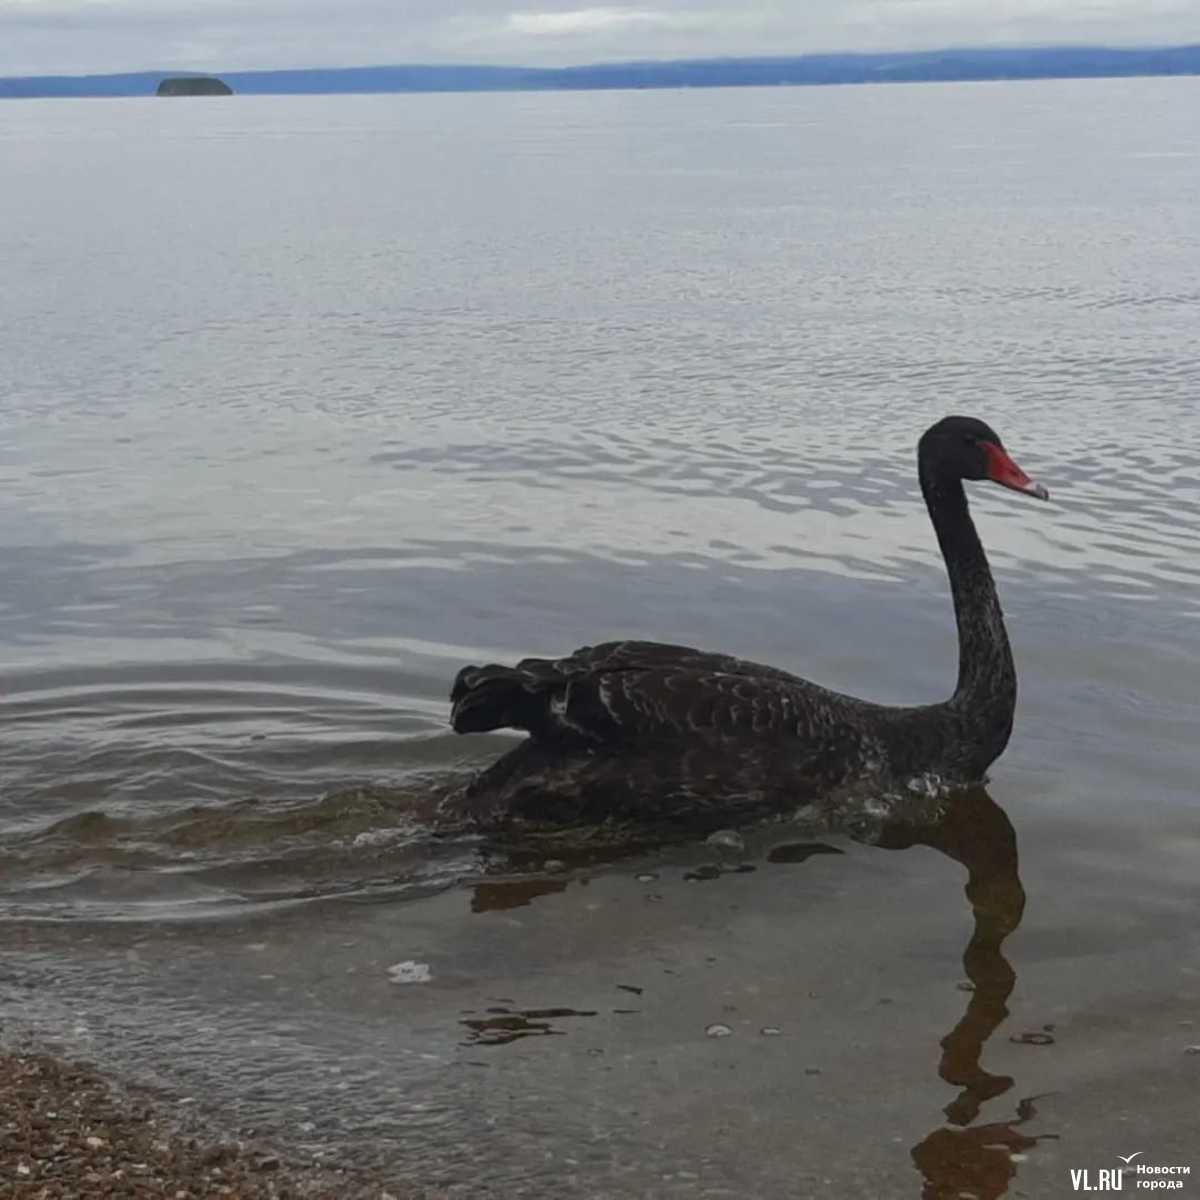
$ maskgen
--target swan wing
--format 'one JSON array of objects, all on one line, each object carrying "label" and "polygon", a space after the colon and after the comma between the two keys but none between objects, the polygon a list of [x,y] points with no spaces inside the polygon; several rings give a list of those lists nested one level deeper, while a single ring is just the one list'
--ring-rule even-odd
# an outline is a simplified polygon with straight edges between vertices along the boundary
[{"label": "swan wing", "polygon": [[454,726],[460,733],[507,727],[528,730],[536,739],[549,742],[611,744],[666,738],[728,739],[747,736],[813,739],[827,744],[846,734],[846,699],[781,670],[725,655],[658,643],[623,641],[582,648],[561,659],[524,659],[515,666],[466,667],[459,675],[452,693]]}]

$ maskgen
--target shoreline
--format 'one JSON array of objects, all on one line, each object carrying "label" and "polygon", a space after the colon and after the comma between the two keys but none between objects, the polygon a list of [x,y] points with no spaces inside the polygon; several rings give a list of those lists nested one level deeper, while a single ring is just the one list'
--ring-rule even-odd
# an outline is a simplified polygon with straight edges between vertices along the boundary
[{"label": "shoreline", "polygon": [[93,1067],[29,1048],[18,1051],[0,1049],[0,1195],[41,1200],[171,1197],[175,1200],[208,1200],[211,1196],[248,1200],[402,1200],[401,1195],[351,1173],[314,1164],[297,1164],[255,1142],[222,1138],[200,1118],[183,1123],[162,1098],[129,1087]]}]

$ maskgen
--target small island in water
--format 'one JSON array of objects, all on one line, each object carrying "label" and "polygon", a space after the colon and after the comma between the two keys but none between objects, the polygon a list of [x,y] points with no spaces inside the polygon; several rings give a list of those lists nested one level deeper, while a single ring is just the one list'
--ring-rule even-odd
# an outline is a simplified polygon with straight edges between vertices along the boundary
[{"label": "small island in water", "polygon": [[216,77],[187,76],[165,78],[159,83],[156,95],[161,96],[225,96],[235,94],[230,86]]}]

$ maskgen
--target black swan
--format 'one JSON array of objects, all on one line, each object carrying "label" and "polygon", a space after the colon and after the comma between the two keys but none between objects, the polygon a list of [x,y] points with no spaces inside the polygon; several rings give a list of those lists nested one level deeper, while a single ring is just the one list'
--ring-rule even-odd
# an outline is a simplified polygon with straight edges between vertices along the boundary
[{"label": "black swan", "polygon": [[1016,699],[1015,669],[991,573],[968,509],[963,480],[988,480],[1044,500],[1049,495],[1014,463],[991,427],[973,418],[950,416],[927,429],[918,446],[918,479],[950,577],[959,641],[959,672],[955,693],[945,702],[915,707],[884,706],[831,691],[777,668],[686,647],[638,641],[608,642],[556,660],[529,658],[515,665],[466,666],[453,683],[451,724],[459,734],[511,727],[531,735],[475,779],[465,793],[468,806],[479,818],[587,822],[609,817],[671,819],[698,809],[721,815],[780,808],[865,778],[903,786],[916,777],[952,787],[980,780],[1009,741]]}]

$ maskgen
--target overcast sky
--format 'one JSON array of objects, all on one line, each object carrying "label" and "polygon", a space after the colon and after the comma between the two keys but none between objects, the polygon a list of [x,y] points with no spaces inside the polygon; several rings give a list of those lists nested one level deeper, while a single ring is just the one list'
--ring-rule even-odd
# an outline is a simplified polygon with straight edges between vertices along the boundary
[{"label": "overcast sky", "polygon": [[480,63],[551,65],[617,59],[801,53],[822,50],[871,50],[966,45],[1048,43],[1162,44],[1200,41],[1200,0],[694,0],[638,0],[626,6],[573,0],[0,0],[0,75],[169,69],[226,70],[294,66],[466,61]]}]

